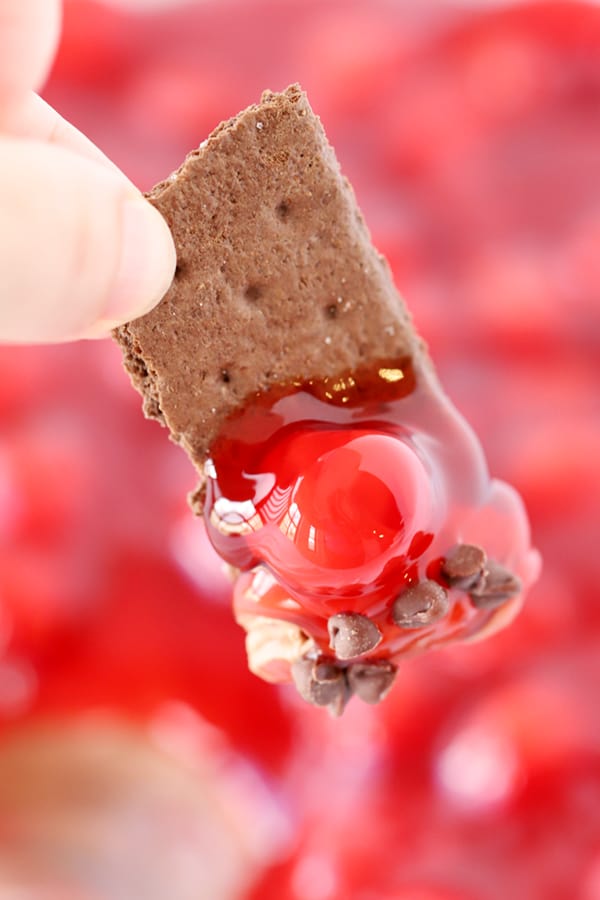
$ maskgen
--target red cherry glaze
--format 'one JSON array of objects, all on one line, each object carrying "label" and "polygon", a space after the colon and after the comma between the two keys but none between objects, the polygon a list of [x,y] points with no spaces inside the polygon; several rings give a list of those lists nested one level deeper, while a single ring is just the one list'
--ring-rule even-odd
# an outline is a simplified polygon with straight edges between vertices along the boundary
[{"label": "red cherry glaze", "polygon": [[[318,570],[353,570],[385,555],[383,548],[401,541],[406,528],[404,508],[415,499],[396,497],[387,485],[393,468],[409,466],[409,477],[394,476],[397,490],[412,493],[413,476],[421,467],[414,449],[396,439],[409,436],[404,429],[394,429],[385,417],[386,404],[413,391],[415,382],[410,365],[387,361],[372,372],[277,387],[267,393],[251,398],[246,408],[229,422],[213,449],[212,459],[207,466],[208,481],[206,511],[209,534],[217,550],[234,566],[246,568],[266,553],[274,565],[282,551],[292,569],[302,568],[302,581],[312,573],[311,586],[320,587]],[[342,578],[347,585],[348,574],[321,580],[323,592],[339,589]],[[367,495],[371,514],[366,522],[363,518]],[[419,480],[423,491],[428,481],[423,471]],[[389,471],[381,475],[382,458]]]},{"label": "red cherry glaze", "polygon": [[[331,655],[326,621],[333,613],[356,612],[371,617],[384,637],[368,658],[387,659],[420,651],[445,641],[475,636],[495,621],[510,620],[520,604],[514,597],[503,611],[476,609],[463,590],[450,589],[448,614],[432,623],[409,629],[395,625],[390,611],[398,595],[428,576],[446,586],[439,563],[453,544],[482,539],[491,556],[516,569],[526,586],[535,575],[537,560],[529,549],[526,519],[518,499],[507,486],[489,480],[477,440],[425,371],[416,373],[404,363],[387,363],[366,372],[283,387],[256,397],[228,423],[207,464],[206,522],[210,539],[223,558],[242,571],[234,590],[236,615],[245,628],[253,615],[289,621],[309,637],[322,653]],[[290,667],[267,665],[270,680],[275,670],[285,677]]]}]

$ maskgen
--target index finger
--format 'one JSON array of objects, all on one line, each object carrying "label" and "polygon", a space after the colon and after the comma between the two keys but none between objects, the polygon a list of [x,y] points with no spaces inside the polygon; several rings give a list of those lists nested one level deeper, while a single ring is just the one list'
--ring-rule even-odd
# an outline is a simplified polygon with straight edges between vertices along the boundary
[{"label": "index finger", "polygon": [[6,104],[18,99],[26,92],[39,89],[48,73],[58,41],[60,28],[61,10],[60,0],[0,0],[0,104]]}]

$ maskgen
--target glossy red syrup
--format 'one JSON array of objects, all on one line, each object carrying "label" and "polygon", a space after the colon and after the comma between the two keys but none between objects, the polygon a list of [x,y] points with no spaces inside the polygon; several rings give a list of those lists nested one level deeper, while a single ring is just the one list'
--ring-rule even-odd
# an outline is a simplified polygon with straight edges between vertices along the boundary
[{"label": "glossy red syrup", "polygon": [[475,610],[463,591],[451,590],[451,608],[442,621],[419,629],[399,629],[391,620],[391,606],[401,592],[424,578],[439,578],[439,561],[456,542],[482,543],[489,555],[513,569],[527,585],[535,575],[538,559],[529,549],[527,522],[518,497],[508,486],[490,480],[477,440],[426,370],[416,372],[407,361],[386,361],[366,370],[337,378],[299,382],[254,397],[226,424],[207,464],[206,522],[210,539],[221,556],[240,572],[235,589],[235,613],[246,622],[248,614],[286,620],[300,627],[325,653],[328,649],[327,619],[337,612],[360,612],[375,621],[384,638],[370,658],[389,658],[456,638],[474,636],[492,623],[510,619],[521,601],[516,597],[500,610]]}]

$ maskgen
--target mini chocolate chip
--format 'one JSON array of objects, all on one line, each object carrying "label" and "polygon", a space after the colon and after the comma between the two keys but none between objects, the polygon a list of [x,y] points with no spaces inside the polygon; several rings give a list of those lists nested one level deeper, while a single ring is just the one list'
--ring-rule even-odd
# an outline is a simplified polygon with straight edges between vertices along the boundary
[{"label": "mini chocolate chip", "polygon": [[474,606],[479,609],[492,609],[502,604],[522,590],[522,584],[520,579],[504,566],[492,560],[488,560],[485,567],[483,578],[477,586],[471,590],[469,596]]},{"label": "mini chocolate chip", "polygon": [[335,661],[326,659],[319,659],[313,664],[312,676],[317,683],[322,684],[335,681],[339,678],[339,676],[341,669],[336,665]]},{"label": "mini chocolate chip", "polygon": [[291,669],[294,682],[298,691],[303,698],[314,705],[325,706],[338,694],[340,682],[344,680],[342,670],[328,671],[328,677],[323,678],[323,672],[319,679],[315,678],[316,660],[303,658],[293,663]]},{"label": "mini chocolate chip", "polygon": [[303,699],[309,699],[311,686],[313,680],[312,676],[314,661],[304,657],[294,661],[291,666],[291,672],[295,686]]},{"label": "mini chocolate chip", "polygon": [[348,681],[351,691],[364,702],[370,704],[377,704],[386,696],[394,683],[398,668],[391,662],[383,660],[370,663],[356,663],[349,667],[347,674]]},{"label": "mini chocolate chip", "polygon": [[352,695],[346,679],[344,676],[343,682],[338,693],[332,701],[327,706],[329,714],[334,718],[340,717],[343,713]]},{"label": "mini chocolate chip", "polygon": [[291,672],[296,688],[303,699],[313,705],[327,707],[329,712],[336,717],[341,715],[351,695],[344,671],[331,663],[317,661],[305,658],[301,658],[292,664]]},{"label": "mini chocolate chip", "polygon": [[430,625],[442,618],[448,611],[449,605],[447,591],[436,582],[431,580],[424,580],[405,591],[397,598],[392,607],[392,618],[395,624],[402,628],[417,628]]},{"label": "mini chocolate chip", "polygon": [[463,590],[471,590],[481,580],[486,560],[486,555],[483,549],[477,545],[465,544],[458,544],[447,553],[442,566],[442,574],[448,581],[451,586]]},{"label": "mini chocolate chip", "polygon": [[378,627],[367,617],[358,613],[347,612],[335,614],[328,619],[328,629],[330,640],[330,646],[338,659],[347,660],[361,656],[373,650],[382,640],[382,635]]},{"label": "mini chocolate chip", "polygon": [[231,381],[231,377],[229,371],[225,369],[224,369],[222,370],[221,371],[221,379],[224,383],[228,383]]},{"label": "mini chocolate chip", "polygon": [[332,304],[325,307],[325,312],[328,317],[333,319],[337,317],[338,313],[338,307],[336,304]]}]

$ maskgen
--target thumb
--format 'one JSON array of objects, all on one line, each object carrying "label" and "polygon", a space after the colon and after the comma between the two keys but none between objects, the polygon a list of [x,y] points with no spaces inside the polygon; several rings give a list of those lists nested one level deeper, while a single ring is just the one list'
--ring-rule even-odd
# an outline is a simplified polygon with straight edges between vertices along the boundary
[{"label": "thumb", "polygon": [[59,147],[32,141],[3,138],[0,142],[0,271],[3,277],[0,292],[0,341],[23,343],[54,342],[82,337],[107,335],[110,329],[150,310],[168,289],[175,269],[175,250],[168,226],[156,209],[124,178],[107,167]]}]

